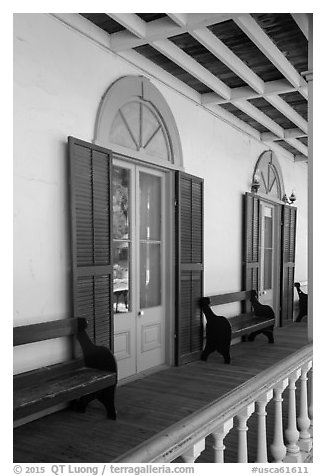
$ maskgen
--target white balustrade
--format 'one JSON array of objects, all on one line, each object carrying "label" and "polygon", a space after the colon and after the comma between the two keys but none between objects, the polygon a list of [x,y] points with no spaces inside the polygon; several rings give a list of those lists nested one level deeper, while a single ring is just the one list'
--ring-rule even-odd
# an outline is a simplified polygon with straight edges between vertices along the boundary
[{"label": "white balustrade", "polygon": [[295,384],[300,376],[300,370],[298,369],[289,376],[289,384],[288,417],[288,426],[285,431],[285,435],[288,442],[287,447],[287,454],[283,462],[293,462],[298,463],[302,462],[302,458],[299,446],[298,445],[299,436],[299,432],[297,428],[296,407],[296,386]]},{"label": "white balustrade", "polygon": [[233,418],[226,422],[216,428],[212,434],[213,441],[214,459],[214,463],[224,463],[224,452],[225,448],[224,443],[224,439],[229,432],[233,426]]},{"label": "white balustrade", "polygon": [[239,423],[237,428],[238,430],[238,463],[244,463],[248,462],[247,441],[247,430],[248,432],[247,421],[248,419],[254,411],[255,407],[255,403],[253,402],[248,406],[240,411],[237,415],[237,418]]},{"label": "white balustrade", "polygon": [[266,426],[266,417],[267,413],[266,410],[266,406],[273,396],[273,390],[270,390],[265,394],[259,397],[256,402],[257,406],[258,425],[257,430],[257,454],[256,463],[268,463],[267,454]]},{"label": "white balustrade", "polygon": [[308,414],[308,406],[307,383],[307,374],[312,365],[312,362],[309,362],[302,367],[301,372],[300,403],[300,411],[299,416],[297,420],[298,426],[300,432],[299,445],[301,451],[305,452],[309,452],[312,447],[312,441],[311,436],[309,430],[310,424],[310,420]]},{"label": "white balustrade", "polygon": [[284,379],[277,384],[274,388],[274,402],[275,406],[274,425],[274,437],[273,442],[270,447],[273,458],[273,462],[282,462],[286,454],[286,447],[283,440],[283,431],[282,408],[282,403],[283,401],[282,394],[288,384],[288,379]]},{"label": "white balustrade", "polygon": [[[224,442],[226,435],[233,429],[233,418],[237,418],[238,425],[234,429],[234,436],[238,436],[238,463],[248,463],[247,433],[248,429],[247,422],[254,411],[256,404],[257,418],[257,448],[256,463],[268,463],[266,420],[266,410],[269,411],[268,403],[274,395],[274,430],[273,439],[270,449],[273,462],[291,462],[300,463],[312,448],[312,417],[313,411],[312,404],[312,370],[312,344],[309,344],[287,358],[262,372],[225,396],[209,404],[168,428],[113,462],[122,463],[172,462],[181,457],[185,463],[194,463],[205,448],[205,440],[210,434],[213,440],[214,462],[219,463],[224,463],[225,446]],[[282,395],[288,385],[288,423],[285,431],[286,447],[283,438],[283,424]],[[299,416],[296,415],[296,399],[300,396]],[[311,379],[309,386],[309,405],[308,400],[307,373]],[[231,433],[229,441],[233,438]]]},{"label": "white balustrade", "polygon": [[205,439],[202,439],[194,444],[183,453],[181,457],[182,457],[183,461],[187,463],[194,463],[201,453],[205,448]]}]

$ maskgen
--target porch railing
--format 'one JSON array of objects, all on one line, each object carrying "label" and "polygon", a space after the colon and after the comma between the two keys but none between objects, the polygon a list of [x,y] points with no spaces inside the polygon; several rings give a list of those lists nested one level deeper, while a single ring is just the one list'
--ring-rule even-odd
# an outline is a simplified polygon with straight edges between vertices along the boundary
[{"label": "porch railing", "polygon": [[[247,421],[255,411],[256,413],[257,426],[255,430],[257,437],[256,457],[255,462],[263,463],[272,462],[302,462],[312,449],[312,346],[309,344],[246,382],[218,400],[206,406],[159,433],[134,449],[119,457],[115,462],[147,463],[152,462],[171,462],[180,457],[187,463],[194,463],[205,448],[205,441],[208,436],[213,443],[213,462],[224,463],[224,439],[234,426],[237,433],[237,462],[244,463],[248,462],[247,434],[248,430]],[[267,448],[266,412],[268,404],[272,399],[273,415],[272,441]],[[287,405],[284,405],[282,395],[287,387]],[[283,435],[283,415],[286,419],[285,431]],[[308,379],[310,380],[308,392]]]}]

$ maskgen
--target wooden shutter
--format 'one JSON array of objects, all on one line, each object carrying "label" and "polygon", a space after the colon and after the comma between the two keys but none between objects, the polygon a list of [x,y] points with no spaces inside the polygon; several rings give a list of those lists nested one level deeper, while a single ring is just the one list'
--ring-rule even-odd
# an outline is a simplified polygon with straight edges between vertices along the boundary
[{"label": "wooden shutter", "polygon": [[199,301],[203,294],[203,180],[185,173],[177,172],[176,177],[176,281],[176,362],[177,365],[198,359],[202,349],[203,330],[202,325],[202,316]]},{"label": "wooden shutter", "polygon": [[[244,258],[243,263],[243,286],[244,290],[258,289],[259,285],[259,248],[260,232],[259,234],[260,226],[260,201],[258,196],[247,192],[244,197],[244,225],[243,230],[244,234],[243,247],[243,254]],[[247,308],[243,311],[250,312],[251,310],[251,306],[250,302],[246,302]]]},{"label": "wooden shutter", "polygon": [[111,210],[111,155],[110,151],[92,144],[74,138],[69,136],[70,185],[71,203],[72,241],[73,308],[74,317],[85,317],[88,321],[88,333],[94,343],[108,346],[113,349],[112,269]]},{"label": "wooden shutter", "polygon": [[285,324],[293,321],[293,305],[294,283],[295,259],[296,226],[297,209],[292,206],[284,205],[282,213],[282,265],[281,288],[281,325],[285,325]]}]

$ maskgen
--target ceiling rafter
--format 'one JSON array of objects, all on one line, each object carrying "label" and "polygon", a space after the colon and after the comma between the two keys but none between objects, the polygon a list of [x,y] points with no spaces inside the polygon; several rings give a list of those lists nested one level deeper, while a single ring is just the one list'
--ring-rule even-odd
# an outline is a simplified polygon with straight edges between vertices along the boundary
[{"label": "ceiling rafter", "polygon": [[[187,96],[196,98],[205,107],[225,120],[266,143],[271,143],[284,154],[295,158],[307,156],[309,150],[298,138],[308,136],[308,122],[287,102],[278,95],[297,92],[308,100],[307,82],[265,32],[250,14],[209,14],[187,13],[168,13],[154,20],[131,13],[107,13],[106,15],[122,25],[124,30],[107,35],[110,49],[127,58],[138,58],[138,63],[146,64],[146,71],[151,66],[159,69],[169,82],[175,83],[177,89],[181,91],[187,90]],[[284,79],[265,81],[258,75],[207,27],[232,19],[237,25],[283,75]],[[189,34],[224,65],[244,82],[246,86],[230,87],[187,50],[187,52],[168,39],[185,33]],[[152,61],[151,54],[146,58],[141,50],[140,54],[132,49],[144,45],[149,45],[203,84],[207,86],[212,92],[200,95],[192,86],[184,83],[174,71],[168,72],[160,66]],[[220,105],[231,103],[270,131],[262,134],[244,119],[233,110],[229,112]],[[305,34],[308,16],[304,14],[291,14],[301,30]],[[263,98],[274,107],[273,120],[263,112],[266,104],[261,101],[253,104],[249,101],[258,98]],[[280,121],[283,115],[298,128],[285,129],[278,124],[275,109],[279,112]],[[285,141],[291,146],[289,150],[275,141]],[[302,108],[302,104],[293,96],[293,100]],[[291,152],[292,147],[297,150],[298,154]]]},{"label": "ceiling rafter", "polygon": [[[153,20],[146,24],[145,21],[146,33],[141,37],[132,33],[125,22],[127,17],[120,16],[125,14],[115,14],[107,13],[107,15],[124,26],[126,30],[110,34],[111,49],[116,52],[134,48],[150,43],[157,39],[165,39],[185,33],[196,28],[208,26],[231,19],[235,16],[231,14],[192,14],[174,14],[170,14],[166,17]],[[127,14],[134,15],[138,18],[136,14]]]},{"label": "ceiling rafter", "polygon": [[[251,99],[259,96],[255,95],[255,92],[268,101],[285,116],[306,132],[308,131],[308,123],[282,99],[278,96],[274,95],[269,91],[268,95],[264,95],[266,89],[264,81],[255,73],[241,60],[221,41],[211,32],[206,28],[198,30],[191,31],[191,35],[215,56],[225,64],[236,74],[244,80],[254,91],[254,93],[246,96],[247,90],[244,89],[235,91],[231,88],[231,96],[230,101],[241,99]],[[244,92],[244,97],[240,94]]]},{"label": "ceiling rafter", "polygon": [[307,39],[308,41],[309,37],[309,19],[307,14],[303,13],[292,13],[291,15]]},{"label": "ceiling rafter", "polygon": [[236,74],[258,93],[263,94],[264,90],[264,81],[256,74],[239,58],[220,40],[211,32],[206,28],[194,30],[189,33],[209,51],[231,69]]},{"label": "ceiling rafter", "polygon": [[[282,79],[280,80],[275,80],[264,83],[264,91],[262,94],[258,93],[248,86],[243,86],[235,88],[231,88],[231,100],[242,99],[246,100],[251,99],[263,97],[267,99],[268,96],[288,93],[297,91],[287,80]],[[202,103],[205,104],[211,103],[222,104],[228,102],[224,99],[215,93],[203,93],[202,96]]]},{"label": "ceiling rafter", "polygon": [[256,45],[284,76],[294,87],[300,91],[303,96],[307,99],[307,90],[306,92],[307,83],[298,72],[291,64],[268,36],[250,15],[251,14],[243,14],[234,18],[235,22],[243,31]]},{"label": "ceiling rafter", "polygon": [[231,95],[231,89],[223,82],[216,77],[189,55],[175,45],[169,40],[160,40],[152,42],[152,45],[155,49],[166,56],[190,74],[198,79],[207,86],[225,99],[230,99]]},{"label": "ceiling rafter", "polygon": [[235,106],[254,119],[263,125],[272,132],[280,139],[285,141],[298,150],[302,154],[308,155],[308,148],[296,139],[287,137],[286,138],[285,129],[280,126],[274,121],[256,107],[246,101],[240,100],[238,101],[231,101]]},{"label": "ceiling rafter", "polygon": [[[302,131],[302,130],[298,128],[295,128],[291,129],[286,129],[284,132],[284,138],[286,139],[307,137],[307,134]],[[271,132],[265,132],[260,134],[261,140],[266,141],[272,141],[279,140],[279,137]]]}]

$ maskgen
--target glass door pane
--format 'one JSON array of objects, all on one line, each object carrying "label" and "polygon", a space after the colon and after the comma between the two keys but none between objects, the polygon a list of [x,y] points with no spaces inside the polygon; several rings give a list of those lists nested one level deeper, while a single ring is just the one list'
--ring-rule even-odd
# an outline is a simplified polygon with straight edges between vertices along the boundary
[{"label": "glass door pane", "polygon": [[140,283],[140,307],[141,309],[157,306],[161,304],[161,224],[162,217],[161,204],[161,198],[162,190],[160,177],[142,172],[139,172],[139,188],[140,192],[139,213],[140,259],[139,275]]},{"label": "glass door pane", "polygon": [[130,225],[130,170],[117,166],[113,166],[112,180],[113,198],[113,280],[114,308],[115,312],[127,312],[131,310],[130,307],[131,300],[130,291],[131,287],[130,282],[131,244]]}]

